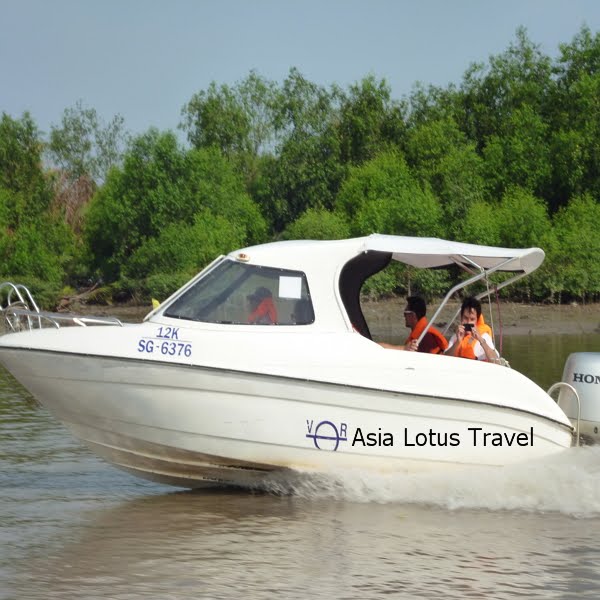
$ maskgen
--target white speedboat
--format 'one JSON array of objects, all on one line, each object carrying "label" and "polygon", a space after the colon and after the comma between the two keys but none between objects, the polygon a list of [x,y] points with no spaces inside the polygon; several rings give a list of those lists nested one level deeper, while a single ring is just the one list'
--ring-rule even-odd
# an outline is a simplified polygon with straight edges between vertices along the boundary
[{"label": "white speedboat", "polygon": [[386,349],[373,342],[359,302],[363,282],[395,260],[419,268],[459,266],[471,272],[471,278],[450,290],[444,302],[458,289],[500,271],[514,274],[503,286],[539,267],[545,255],[540,249],[503,249],[438,240],[373,234],[367,237],[337,241],[300,241],[278,242],[242,249],[220,257],[146,317],[144,323],[123,325],[111,321],[76,319],[80,327],[63,327],[64,316],[8,307],[5,316],[14,330],[24,323],[26,329],[0,337],[0,361],[41,402],[96,453],[123,470],[157,481],[192,488],[215,483],[257,485],[273,472],[288,469],[327,471],[343,467],[384,471],[433,469],[477,465],[505,465],[558,453],[573,444],[573,426],[551,397],[522,374],[500,365],[452,357]]}]

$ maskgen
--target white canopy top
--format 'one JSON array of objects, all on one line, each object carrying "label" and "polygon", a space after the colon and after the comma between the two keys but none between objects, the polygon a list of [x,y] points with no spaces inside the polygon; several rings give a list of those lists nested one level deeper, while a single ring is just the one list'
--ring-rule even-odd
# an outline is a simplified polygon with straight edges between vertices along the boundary
[{"label": "white canopy top", "polygon": [[394,259],[409,265],[420,268],[431,268],[457,264],[468,266],[476,265],[485,269],[494,269],[504,265],[498,270],[505,271],[530,273],[539,267],[544,260],[545,254],[540,248],[518,249],[511,249],[455,242],[436,238],[427,238],[372,234],[364,239],[364,251],[370,250],[388,252],[392,253]]}]

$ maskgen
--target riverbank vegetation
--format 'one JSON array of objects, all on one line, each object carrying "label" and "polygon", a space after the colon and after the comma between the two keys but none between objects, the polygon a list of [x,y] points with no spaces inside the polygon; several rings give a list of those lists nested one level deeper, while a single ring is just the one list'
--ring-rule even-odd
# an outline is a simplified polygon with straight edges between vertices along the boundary
[{"label": "riverbank vegetation", "polygon": [[[31,115],[13,116],[3,113],[0,122],[0,276],[30,285],[48,307],[86,287],[90,302],[163,299],[217,255],[239,247],[276,239],[332,239],[378,233],[441,237],[468,242],[513,247],[539,246],[546,251],[546,261],[537,272],[508,289],[512,299],[553,302],[600,300],[600,35],[584,27],[571,41],[560,46],[555,57],[546,56],[522,29],[505,52],[469,67],[460,82],[443,88],[417,84],[408,98],[394,99],[387,81],[368,76],[345,89],[317,85],[292,68],[283,83],[269,81],[254,71],[234,85],[214,83],[185,102],[180,121],[186,143],[174,132],[153,129],[131,138],[119,116],[104,124],[93,110],[76,103],[44,137]],[[366,292],[373,296],[419,292],[431,298],[449,285],[442,275],[399,267],[375,278]]]}]

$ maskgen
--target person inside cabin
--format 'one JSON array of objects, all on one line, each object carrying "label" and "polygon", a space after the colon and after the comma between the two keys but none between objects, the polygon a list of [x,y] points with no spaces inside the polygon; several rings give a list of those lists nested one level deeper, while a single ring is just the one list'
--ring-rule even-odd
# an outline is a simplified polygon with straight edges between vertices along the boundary
[{"label": "person inside cabin", "polygon": [[308,324],[314,322],[314,316],[313,311],[310,300],[307,298],[301,298],[295,302],[294,311],[291,315],[291,319],[292,323],[300,325],[301,324]]},{"label": "person inside cabin", "polygon": [[268,288],[260,286],[253,293],[247,296],[251,312],[247,322],[250,324],[269,325],[277,323],[277,311],[272,297],[272,293]]},{"label": "person inside cabin", "polygon": [[407,298],[407,305],[404,311],[405,326],[411,330],[403,346],[397,346],[385,343],[380,343],[381,347],[392,349],[414,351],[437,354],[444,352],[448,346],[446,338],[433,326],[429,327],[426,333],[419,344],[418,339],[428,325],[426,314],[427,307],[424,299],[419,296],[411,296]]},{"label": "person inside cabin", "polygon": [[455,333],[451,338],[445,354],[451,356],[495,362],[499,357],[494,345],[491,328],[485,322],[482,314],[481,303],[475,297],[466,297],[461,305],[460,322]]}]

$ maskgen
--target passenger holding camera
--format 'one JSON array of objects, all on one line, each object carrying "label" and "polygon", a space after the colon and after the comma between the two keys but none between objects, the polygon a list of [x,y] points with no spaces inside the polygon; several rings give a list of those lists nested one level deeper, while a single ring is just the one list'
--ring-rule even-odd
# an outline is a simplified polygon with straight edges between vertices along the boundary
[{"label": "passenger holding camera", "polygon": [[449,341],[449,346],[445,354],[451,356],[495,362],[499,357],[493,342],[491,329],[484,321],[481,309],[481,304],[475,297],[468,297],[463,302],[461,307],[460,322],[455,333]]}]

